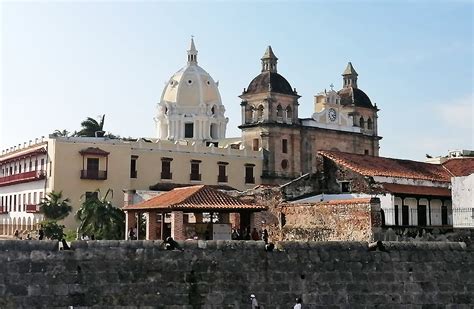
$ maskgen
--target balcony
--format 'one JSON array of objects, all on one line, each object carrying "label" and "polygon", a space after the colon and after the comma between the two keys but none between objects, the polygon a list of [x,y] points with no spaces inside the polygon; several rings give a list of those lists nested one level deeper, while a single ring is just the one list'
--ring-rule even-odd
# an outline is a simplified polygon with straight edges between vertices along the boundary
[{"label": "balcony", "polygon": [[39,205],[35,204],[26,204],[25,206],[27,214],[28,213],[36,213],[40,212]]},{"label": "balcony", "polygon": [[190,176],[190,180],[193,181],[201,181],[201,174],[195,174],[191,173]]},{"label": "balcony", "polygon": [[16,174],[3,177],[0,177],[0,186],[6,186],[15,184],[28,182],[40,180],[45,178],[47,173],[43,170],[39,170],[37,171],[32,171]]},{"label": "balcony", "polygon": [[81,179],[101,180],[106,180],[107,178],[107,171],[95,170],[81,170]]},{"label": "balcony", "polygon": [[223,183],[227,183],[228,181],[228,176],[224,175],[218,175],[218,182]]},{"label": "balcony", "polygon": [[172,179],[172,173],[168,172],[161,172],[161,179]]}]

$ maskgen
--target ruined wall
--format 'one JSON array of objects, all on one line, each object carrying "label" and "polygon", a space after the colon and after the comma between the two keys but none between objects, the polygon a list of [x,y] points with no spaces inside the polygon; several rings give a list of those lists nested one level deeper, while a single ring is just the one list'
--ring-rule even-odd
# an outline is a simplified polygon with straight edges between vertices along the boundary
[{"label": "ruined wall", "polygon": [[291,308],[296,297],[302,297],[305,308],[316,308],[328,306],[344,308],[370,308],[378,306],[397,308],[412,304],[416,307],[442,307],[469,308],[474,302],[474,247],[459,243],[383,243],[383,251],[368,251],[367,242],[294,242],[278,243],[274,252],[265,252],[263,242],[209,241],[194,241],[181,243],[185,251],[164,251],[158,241],[101,241],[75,242],[69,251],[56,251],[56,242],[24,241],[0,241],[0,308],[43,308],[75,306],[102,308],[125,306],[129,308],[225,308],[249,308],[249,294],[255,293],[263,308]]},{"label": "ruined wall", "polygon": [[310,241],[331,241],[335,240],[344,241],[373,241],[374,228],[381,225],[381,221],[375,222],[372,213],[378,211],[380,206],[376,198],[371,204],[371,198],[367,199],[360,199],[324,202],[312,204],[283,204],[279,207],[281,222],[280,226],[275,226],[270,229],[270,239],[273,241],[291,240]]}]

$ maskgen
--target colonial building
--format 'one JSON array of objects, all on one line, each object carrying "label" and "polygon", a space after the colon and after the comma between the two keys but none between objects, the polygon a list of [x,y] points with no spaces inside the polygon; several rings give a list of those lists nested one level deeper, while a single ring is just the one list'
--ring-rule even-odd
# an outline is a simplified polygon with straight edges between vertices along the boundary
[{"label": "colonial building", "polygon": [[[453,200],[451,190],[453,176],[461,176],[474,173],[474,158],[457,159],[453,158],[445,161],[441,164],[433,164],[421,162],[331,151],[319,151],[317,172],[313,178],[302,178],[286,185],[286,187],[304,187],[307,182],[312,183],[309,190],[315,193],[294,202],[300,203],[333,200],[375,197],[379,198],[383,215],[383,224],[389,226],[435,226],[454,227],[453,217],[461,217],[459,206],[453,208]],[[463,212],[472,211],[472,204]]]},{"label": "colonial building", "polygon": [[358,88],[358,75],[350,62],[343,74],[343,88],[339,91],[330,90],[322,92],[315,96],[315,111],[311,118],[300,118],[298,110],[300,97],[297,92],[283,76],[278,73],[277,68],[278,59],[269,45],[261,60],[261,73],[253,79],[241,95],[242,123],[239,127],[242,131],[242,142],[247,147],[255,149],[263,148],[264,158],[262,173],[262,182],[282,184],[303,174],[315,171],[315,153],[319,150],[335,150],[374,156],[378,156],[380,138],[377,131],[377,108],[363,91]]}]

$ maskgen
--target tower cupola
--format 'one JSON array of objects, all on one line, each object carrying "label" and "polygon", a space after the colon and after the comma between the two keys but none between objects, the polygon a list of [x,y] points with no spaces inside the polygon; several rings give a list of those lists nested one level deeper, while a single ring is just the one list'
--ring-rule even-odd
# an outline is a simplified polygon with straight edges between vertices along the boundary
[{"label": "tower cupola", "polygon": [[343,88],[354,87],[352,88],[357,88],[357,78],[358,74],[357,73],[353,67],[351,62],[349,62],[346,68],[342,74],[343,78]]},{"label": "tower cupola", "polygon": [[191,39],[190,48],[187,52],[188,56],[188,64],[197,64],[197,56],[198,52],[195,46],[194,42],[193,37]]},{"label": "tower cupola", "polygon": [[271,46],[268,46],[262,58],[261,57],[262,65],[262,72],[272,72],[276,73],[277,71],[277,63],[278,59],[273,52]]}]

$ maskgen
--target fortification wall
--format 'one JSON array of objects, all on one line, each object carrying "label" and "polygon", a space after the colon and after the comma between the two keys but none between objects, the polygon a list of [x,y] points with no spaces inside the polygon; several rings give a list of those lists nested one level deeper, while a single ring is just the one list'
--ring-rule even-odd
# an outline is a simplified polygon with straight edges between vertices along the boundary
[{"label": "fortification wall", "polygon": [[474,247],[459,243],[384,243],[385,251],[368,251],[367,242],[280,242],[274,252],[265,252],[263,242],[214,241],[182,243],[184,251],[164,251],[159,241],[94,241],[73,243],[72,250],[56,251],[56,242],[24,241],[0,241],[0,308],[45,308],[75,306],[105,308],[123,306],[130,308],[240,308],[249,308],[249,295],[254,292],[263,308],[291,308],[296,297],[302,297],[305,308],[336,306],[343,308],[367,308],[379,305],[395,309],[407,305],[441,307],[469,308],[474,302]]}]

